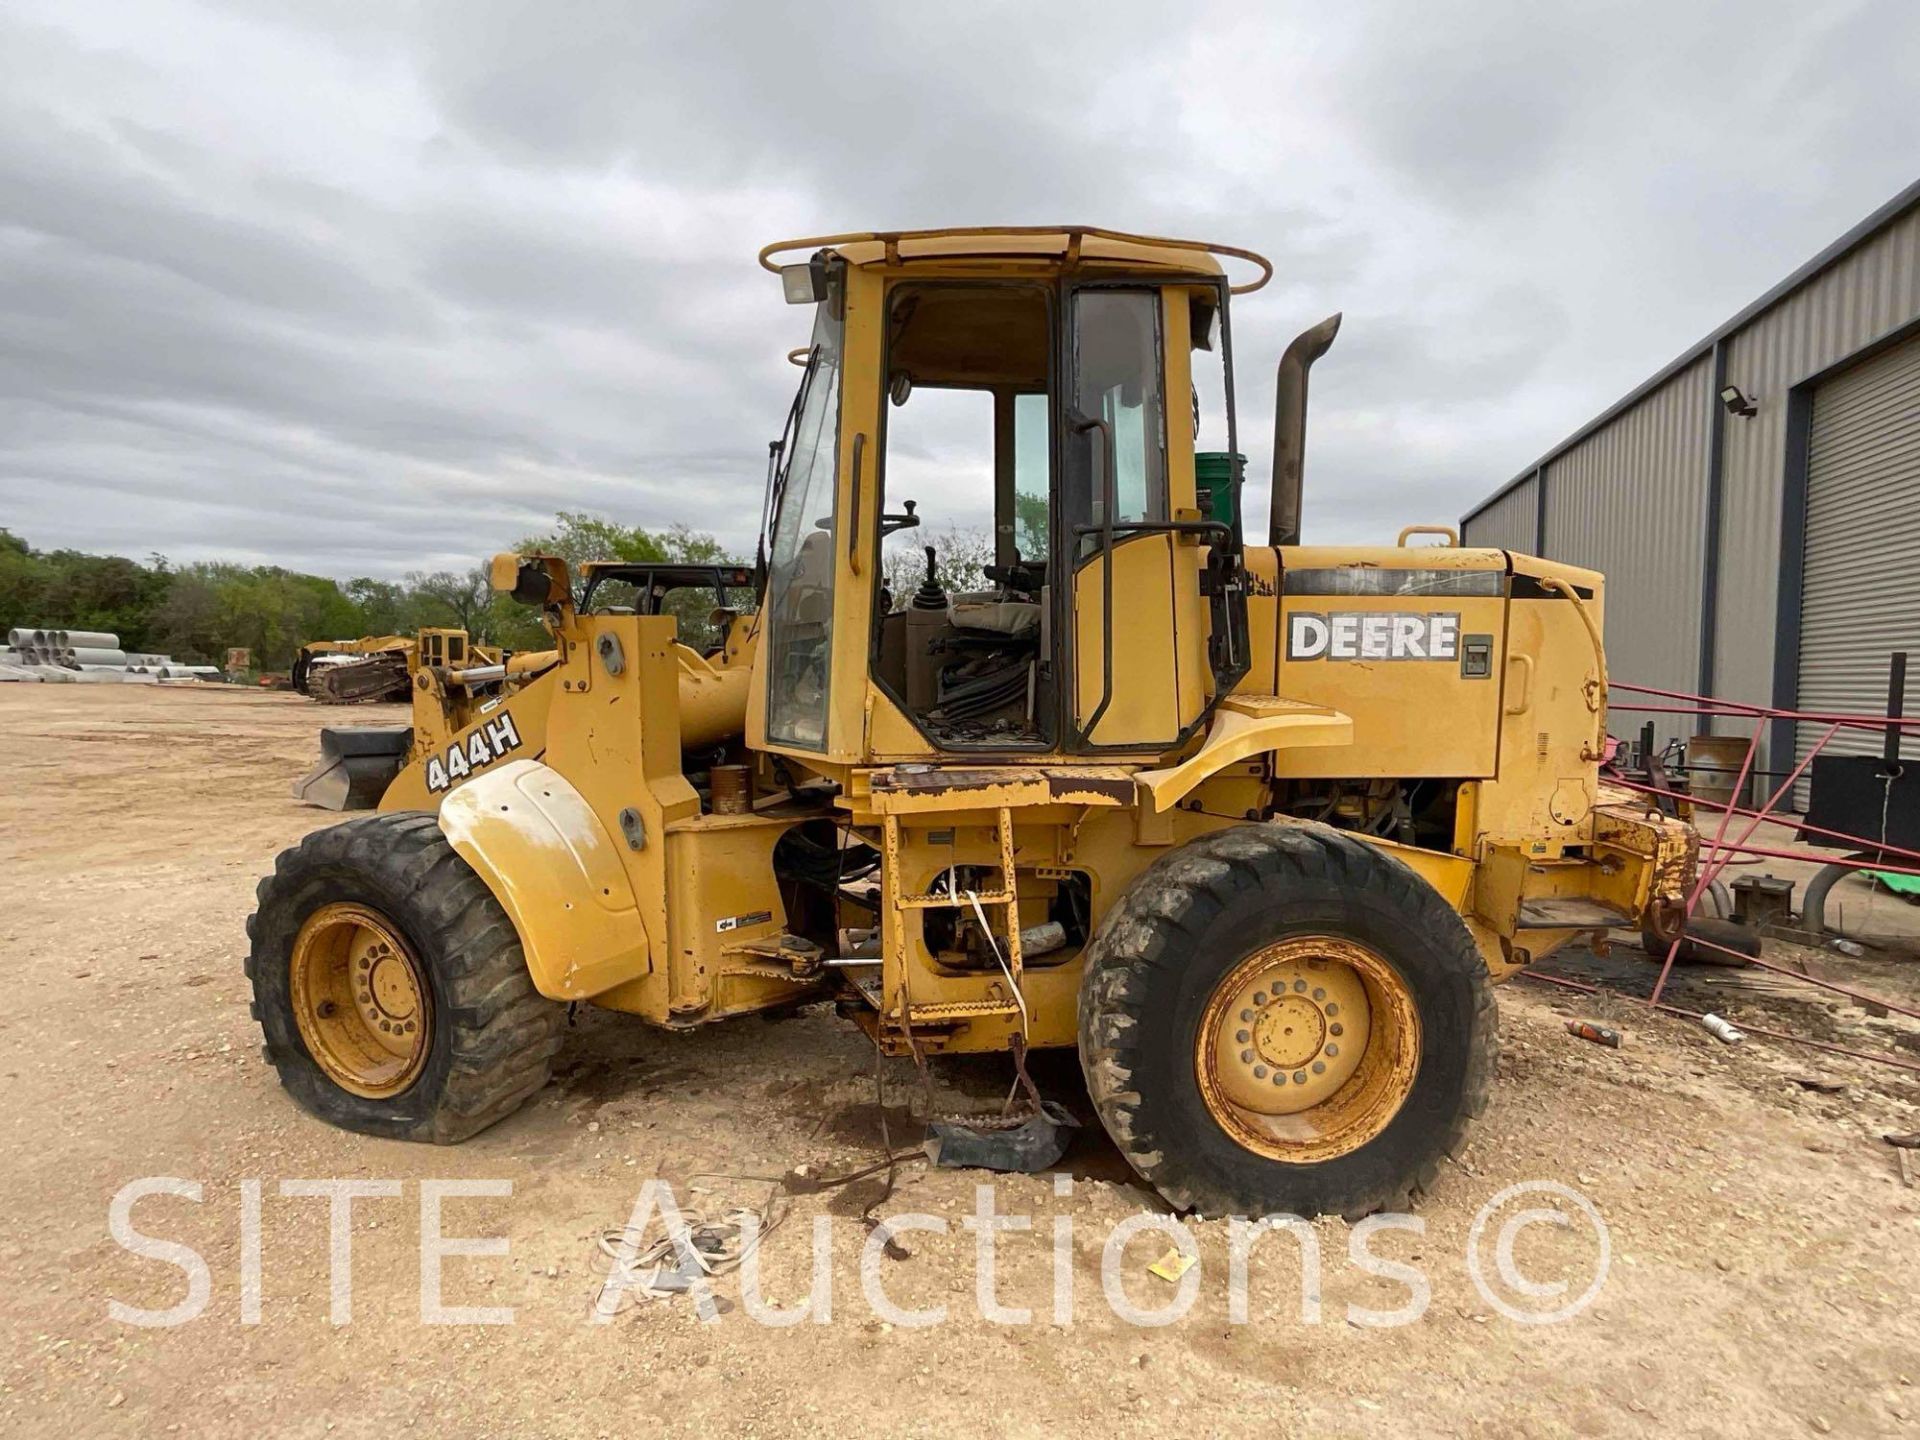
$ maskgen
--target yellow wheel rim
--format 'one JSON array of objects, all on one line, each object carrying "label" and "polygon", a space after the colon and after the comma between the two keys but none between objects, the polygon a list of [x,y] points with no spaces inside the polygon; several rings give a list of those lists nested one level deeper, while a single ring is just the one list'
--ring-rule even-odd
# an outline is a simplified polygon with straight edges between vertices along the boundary
[{"label": "yellow wheel rim", "polygon": [[1243,1147],[1268,1158],[1295,1163],[1319,1163],[1350,1153],[1377,1136],[1399,1110],[1412,1089],[1421,1051],[1418,1012],[1404,979],[1375,952],[1353,941],[1310,935],[1287,940],[1255,952],[1221,980],[1210,998],[1197,1035],[1195,1062],[1202,1098],[1216,1121]]},{"label": "yellow wheel rim", "polygon": [[290,962],[290,997],[299,1033],[310,1055],[333,1083],[358,1096],[377,1099],[399,1094],[416,1080],[426,1062],[432,1026],[431,997],[421,966],[395,926],[376,911],[358,904],[334,903],[318,908],[304,923],[295,939]]}]

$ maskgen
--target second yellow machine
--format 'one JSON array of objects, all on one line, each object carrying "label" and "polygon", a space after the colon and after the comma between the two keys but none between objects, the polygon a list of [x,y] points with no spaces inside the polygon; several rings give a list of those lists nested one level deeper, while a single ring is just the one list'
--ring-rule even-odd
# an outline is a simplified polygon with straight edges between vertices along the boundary
[{"label": "second yellow machine", "polygon": [[[1619,926],[1669,928],[1694,866],[1692,831],[1602,786],[1607,690],[1600,575],[1510,552],[1441,546],[1315,547],[1298,544],[1307,368],[1332,341],[1338,317],[1296,339],[1279,366],[1272,510],[1263,546],[1245,543],[1229,320],[1232,298],[1265,283],[1267,262],[1230,248],[1058,226],[839,236],[769,247],[761,259],[814,318],[801,380],[770,470],[759,560],[696,644],[636,567],[590,566],[582,577],[548,556],[497,556],[493,583],[543,612],[553,649],[519,666],[423,669],[413,732],[395,743],[378,813],[320,831],[284,854],[260,887],[248,965],[269,1055],[295,1099],[333,1123],[371,1134],[453,1142],[501,1118],[545,1084],[568,1002],[586,1001],[680,1028],[831,996],[892,1055],[1077,1046],[1098,1116],[1135,1169],[1174,1205],[1210,1213],[1366,1213],[1426,1188],[1487,1102],[1497,1040],[1492,984],[1570,940]],[[953,555],[908,547],[923,518],[990,534],[991,558],[959,589]],[[979,462],[930,468],[928,438],[970,435]]]}]

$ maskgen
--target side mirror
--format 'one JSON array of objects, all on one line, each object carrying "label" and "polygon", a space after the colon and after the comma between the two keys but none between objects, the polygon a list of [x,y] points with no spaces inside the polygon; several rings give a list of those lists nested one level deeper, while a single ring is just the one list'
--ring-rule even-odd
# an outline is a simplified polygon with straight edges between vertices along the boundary
[{"label": "side mirror", "polygon": [[553,591],[552,579],[548,572],[536,562],[521,564],[510,594],[516,602],[533,607],[543,607],[550,601]]},{"label": "side mirror", "polygon": [[538,608],[548,605],[570,588],[563,561],[543,556],[524,556],[511,552],[502,552],[493,556],[489,566],[489,585],[495,592],[507,594],[519,603]]}]

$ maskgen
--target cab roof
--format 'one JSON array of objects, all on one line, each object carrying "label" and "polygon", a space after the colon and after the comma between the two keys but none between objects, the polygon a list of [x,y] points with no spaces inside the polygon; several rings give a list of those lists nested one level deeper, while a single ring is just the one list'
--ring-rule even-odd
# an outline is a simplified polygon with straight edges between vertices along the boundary
[{"label": "cab roof", "polygon": [[918,260],[1056,260],[1067,265],[1085,261],[1164,269],[1175,274],[1223,276],[1222,256],[1258,266],[1258,277],[1231,285],[1233,294],[1250,293],[1264,286],[1273,273],[1270,261],[1249,250],[1206,242],[1136,235],[1097,227],[1060,225],[975,227],[843,234],[780,241],[763,248],[758,258],[764,267],[777,272],[782,266],[774,257],[786,253],[795,264],[803,255],[826,249],[855,266],[892,265]]}]

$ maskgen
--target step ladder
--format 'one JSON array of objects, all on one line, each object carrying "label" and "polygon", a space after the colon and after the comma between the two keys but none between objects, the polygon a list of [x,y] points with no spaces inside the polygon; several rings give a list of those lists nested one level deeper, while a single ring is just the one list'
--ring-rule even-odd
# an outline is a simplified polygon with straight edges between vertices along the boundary
[{"label": "step ladder", "polygon": [[884,815],[884,867],[883,900],[891,922],[887,927],[887,960],[894,973],[904,973],[907,916],[914,910],[979,906],[979,921],[985,926],[988,912],[998,908],[1004,915],[1004,935],[996,938],[988,928],[989,943],[998,947],[1004,969],[997,982],[1011,987],[1006,998],[915,1004],[897,997],[880,1005],[883,1019],[908,1028],[997,1016],[1026,1017],[1019,995],[1023,972],[1015,865],[1012,810],[1004,805],[996,810],[999,869],[998,885],[990,891],[903,893],[900,889],[900,818],[892,813]]}]

